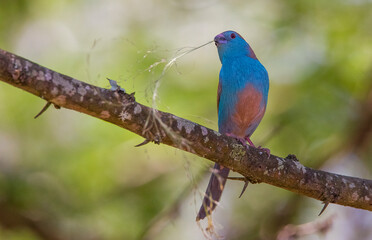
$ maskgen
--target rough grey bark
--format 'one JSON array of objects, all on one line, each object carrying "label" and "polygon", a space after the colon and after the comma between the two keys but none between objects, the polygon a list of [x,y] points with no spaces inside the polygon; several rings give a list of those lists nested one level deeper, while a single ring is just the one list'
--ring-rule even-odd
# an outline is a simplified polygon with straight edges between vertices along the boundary
[{"label": "rough grey bark", "polygon": [[119,90],[115,91],[101,88],[82,82],[39,65],[28,60],[0,49],[0,80],[18,88],[22,89],[58,106],[78,111],[117,125],[156,143],[163,143],[200,156],[227,167],[241,174],[252,182],[263,182],[323,201],[372,211],[372,181],[364,179],[336,174],[309,168],[302,165],[292,154],[284,158],[272,155],[268,158],[267,154],[262,150],[254,148],[247,149],[235,139],[224,135],[200,125],[165,112],[156,110],[136,102],[134,97]]}]

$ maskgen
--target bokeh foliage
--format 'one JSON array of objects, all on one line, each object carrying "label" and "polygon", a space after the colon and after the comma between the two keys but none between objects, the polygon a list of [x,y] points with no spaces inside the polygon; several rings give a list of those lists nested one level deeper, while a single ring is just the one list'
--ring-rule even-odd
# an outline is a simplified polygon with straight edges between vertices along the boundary
[{"label": "bokeh foliage", "polygon": [[[164,64],[182,48],[200,45],[213,39],[214,35],[228,29],[238,30],[245,37],[269,72],[271,83],[268,108],[263,121],[252,139],[268,148],[276,155],[296,154],[302,163],[308,166],[371,179],[372,134],[368,132],[363,135],[360,125],[370,126],[372,122],[364,121],[371,114],[372,98],[372,5],[368,0],[326,1],[269,0],[265,1],[134,1],[91,1],[1,0],[0,5],[0,47],[67,75],[103,87],[109,87],[105,77],[114,79],[129,92],[136,92],[136,100],[151,106],[155,80],[159,80]],[[18,240],[31,239],[121,239],[204,239],[203,233],[194,220],[200,201],[200,194],[206,186],[208,161],[167,147],[150,144],[140,148],[133,147],[143,140],[129,132],[99,120],[71,111],[50,109],[37,120],[32,120],[45,103],[40,99],[0,82],[0,239]],[[302,239],[367,239],[372,236],[371,226],[358,225],[356,218],[372,223],[370,213],[331,205],[321,219],[316,217],[321,207],[320,203],[264,184],[250,185],[242,199],[237,199],[242,183],[228,182],[221,204],[214,217],[216,233],[228,239],[273,239],[283,226],[325,219],[336,212],[333,226],[325,235],[315,234]],[[181,58],[162,78],[156,103],[158,108],[216,129],[216,91],[220,64],[214,46],[210,44]]]}]

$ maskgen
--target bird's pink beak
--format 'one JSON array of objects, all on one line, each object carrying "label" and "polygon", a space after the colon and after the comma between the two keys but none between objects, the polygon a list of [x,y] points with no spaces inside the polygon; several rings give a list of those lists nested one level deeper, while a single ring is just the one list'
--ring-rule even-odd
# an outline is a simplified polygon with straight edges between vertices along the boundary
[{"label": "bird's pink beak", "polygon": [[219,33],[216,37],[215,35],[214,41],[216,46],[218,46],[222,44],[227,43],[227,40],[222,33],[220,35]]}]

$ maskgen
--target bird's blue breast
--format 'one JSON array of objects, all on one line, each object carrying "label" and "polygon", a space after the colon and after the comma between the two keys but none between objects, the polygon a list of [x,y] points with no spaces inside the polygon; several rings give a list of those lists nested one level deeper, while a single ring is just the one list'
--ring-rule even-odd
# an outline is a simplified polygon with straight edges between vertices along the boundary
[{"label": "bird's blue breast", "polygon": [[258,123],[252,122],[252,127],[245,129],[240,129],[248,135],[252,134],[255,129],[258,125],[261,119],[266,108],[269,86],[269,78],[266,70],[260,62],[256,59],[253,59],[245,56],[240,58],[223,59],[220,74],[221,93],[219,99],[218,119],[219,131],[223,133],[231,132],[237,125],[236,121],[233,121],[232,116],[237,112],[237,106],[241,107],[242,95],[243,94],[257,93],[255,96],[261,96],[258,105],[250,102],[256,100],[251,98],[247,104],[245,111],[255,111],[259,113],[260,109],[252,109],[252,107],[258,106],[263,109],[263,112],[261,118],[256,118],[259,120],[251,120]]}]

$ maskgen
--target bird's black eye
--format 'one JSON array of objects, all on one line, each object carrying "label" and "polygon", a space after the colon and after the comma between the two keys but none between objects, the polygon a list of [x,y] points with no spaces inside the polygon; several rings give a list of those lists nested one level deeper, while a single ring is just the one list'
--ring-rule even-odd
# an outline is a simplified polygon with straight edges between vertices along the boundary
[{"label": "bird's black eye", "polygon": [[233,39],[237,36],[233,33],[231,33],[230,37]]}]

